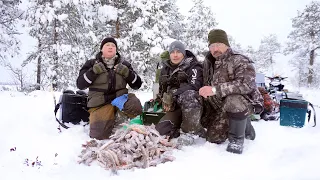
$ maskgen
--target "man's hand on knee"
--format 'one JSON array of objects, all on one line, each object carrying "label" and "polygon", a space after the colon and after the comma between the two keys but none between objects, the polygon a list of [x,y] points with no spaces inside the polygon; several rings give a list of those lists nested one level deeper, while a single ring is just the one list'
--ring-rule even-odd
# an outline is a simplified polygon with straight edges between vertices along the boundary
[{"label": "man's hand on knee", "polygon": [[209,97],[207,96],[211,96],[215,95],[215,93],[213,89],[215,88],[211,86],[205,86],[199,89],[199,95],[203,96],[205,98]]}]

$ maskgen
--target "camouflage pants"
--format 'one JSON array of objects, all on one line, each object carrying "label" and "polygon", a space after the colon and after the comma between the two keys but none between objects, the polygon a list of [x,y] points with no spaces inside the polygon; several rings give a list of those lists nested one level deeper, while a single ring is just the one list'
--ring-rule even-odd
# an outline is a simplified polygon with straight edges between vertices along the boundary
[{"label": "camouflage pants", "polygon": [[225,99],[221,101],[221,108],[216,108],[216,105],[212,105],[210,101],[204,100],[204,112],[202,116],[201,122],[203,126],[207,128],[206,140],[210,142],[219,144],[224,142],[228,138],[229,124],[229,119],[236,120],[242,120],[247,118],[252,112],[252,107],[248,101],[241,95],[228,95]]},{"label": "camouflage pants", "polygon": [[167,135],[173,138],[178,137],[180,128],[184,132],[189,133],[193,133],[199,135],[204,134],[204,129],[201,125],[200,121],[202,112],[202,107],[200,101],[200,97],[197,91],[188,90],[178,96],[176,109],[171,112],[167,112],[166,115],[161,118],[159,122],[156,126],[156,130],[157,129],[161,135]]},{"label": "camouflage pants", "polygon": [[89,117],[90,130],[89,135],[91,138],[95,138],[100,140],[104,139],[108,139],[110,135],[111,135],[114,128],[115,127],[124,122],[130,118],[136,117],[138,115],[142,113],[142,107],[139,99],[133,94],[129,94],[127,102],[124,104],[124,108],[122,112],[117,108],[116,107],[109,104],[100,107],[92,108],[89,109],[90,116]]}]

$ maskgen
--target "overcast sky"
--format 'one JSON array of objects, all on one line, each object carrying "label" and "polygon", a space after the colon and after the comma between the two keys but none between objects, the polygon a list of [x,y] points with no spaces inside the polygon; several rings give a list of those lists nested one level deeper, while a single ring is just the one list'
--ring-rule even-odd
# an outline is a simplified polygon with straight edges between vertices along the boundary
[{"label": "overcast sky", "polygon": [[[238,43],[245,47],[249,45],[256,47],[258,46],[262,37],[272,33],[276,34],[278,37],[280,42],[283,44],[291,30],[292,18],[297,16],[297,10],[302,11],[312,0],[204,0],[205,4],[211,7],[216,16],[215,16],[218,23],[217,27],[225,30],[229,34],[233,36]],[[177,4],[180,8],[180,11],[185,15],[192,6],[192,0],[177,0]],[[207,30],[211,30],[209,26]]]}]

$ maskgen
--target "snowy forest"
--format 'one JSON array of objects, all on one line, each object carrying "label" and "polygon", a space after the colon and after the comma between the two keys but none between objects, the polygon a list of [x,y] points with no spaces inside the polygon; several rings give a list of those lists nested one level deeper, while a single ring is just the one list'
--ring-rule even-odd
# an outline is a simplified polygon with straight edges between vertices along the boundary
[{"label": "snowy forest", "polygon": [[[193,0],[193,5],[187,16],[180,13],[176,4],[176,0],[50,0],[0,0],[0,64],[11,72],[15,81],[19,86],[19,90],[23,91],[33,89],[46,89],[52,85],[54,90],[60,90],[75,86],[75,82],[82,64],[87,60],[92,58],[98,53],[101,40],[106,37],[111,36],[117,39],[120,54],[131,63],[144,81],[142,89],[146,90],[151,88],[154,79],[157,63],[161,61],[159,56],[174,39],[184,42],[189,50],[196,54],[201,62],[208,48],[207,37],[208,32],[220,24],[210,7],[201,0]],[[275,64],[275,58],[276,54],[293,55],[290,65],[295,68],[296,86],[320,88],[320,65],[319,61],[320,43],[320,1],[313,1],[301,11],[297,10],[296,16],[291,18],[292,29],[287,38],[287,42],[279,42],[276,34],[270,34],[261,38],[261,44],[256,48],[251,46],[245,47],[240,44],[229,34],[232,49],[240,51],[252,59],[255,63],[256,72],[266,73],[272,71]],[[15,57],[19,58],[20,52],[19,28],[18,24],[26,28],[29,35],[36,40],[37,44],[19,66],[11,62]],[[25,69],[29,65],[35,66],[35,71],[27,76]],[[22,9],[21,2],[26,5]]]}]

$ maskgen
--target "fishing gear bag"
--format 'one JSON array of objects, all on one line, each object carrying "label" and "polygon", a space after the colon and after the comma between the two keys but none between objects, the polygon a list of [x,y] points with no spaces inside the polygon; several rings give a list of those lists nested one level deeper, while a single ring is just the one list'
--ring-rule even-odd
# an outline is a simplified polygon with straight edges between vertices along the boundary
[{"label": "fishing gear bag", "polygon": [[305,100],[301,99],[288,98],[284,98],[280,100],[280,125],[283,126],[288,126],[301,128],[301,127],[305,126],[306,118],[308,122],[310,122],[311,116],[311,108],[313,111],[313,119],[314,123],[313,127],[317,126],[316,125],[316,112],[314,108],[313,104]]},{"label": "fishing gear bag", "polygon": [[75,92],[71,90],[65,90],[61,96],[60,97],[59,102],[55,107],[55,111],[54,109],[55,115],[55,117],[58,111],[59,111],[60,118],[58,119],[56,116],[56,121],[63,127],[67,129],[70,128],[63,123],[66,123],[79,124],[81,121],[86,122],[90,121],[89,120],[89,115],[90,115],[88,111],[87,104],[88,95],[83,91],[78,90],[75,94]]}]

